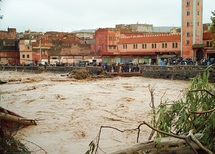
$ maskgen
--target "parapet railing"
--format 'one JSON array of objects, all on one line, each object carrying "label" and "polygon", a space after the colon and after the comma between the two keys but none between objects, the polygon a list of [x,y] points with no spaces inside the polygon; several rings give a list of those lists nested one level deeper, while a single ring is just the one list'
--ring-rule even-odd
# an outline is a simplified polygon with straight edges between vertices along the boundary
[{"label": "parapet railing", "polygon": [[[140,70],[142,74],[142,76],[147,77],[156,78],[160,78],[176,80],[189,80],[199,74],[201,74],[206,71],[206,70],[208,66],[204,66],[198,65],[200,66],[188,65],[174,65],[166,66],[148,65],[141,65],[140,68]],[[212,66],[210,72],[209,80],[213,82],[215,82],[215,66]]]}]

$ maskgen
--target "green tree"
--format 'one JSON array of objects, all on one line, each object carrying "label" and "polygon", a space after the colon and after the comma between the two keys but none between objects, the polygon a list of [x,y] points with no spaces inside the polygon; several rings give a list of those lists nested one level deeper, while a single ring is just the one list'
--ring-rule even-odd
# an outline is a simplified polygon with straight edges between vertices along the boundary
[{"label": "green tree", "polygon": [[215,10],[211,12],[213,13],[212,14],[211,19],[212,23],[210,27],[210,31],[212,35],[212,45],[214,49],[215,47]]},{"label": "green tree", "polygon": [[[209,79],[209,73],[212,67],[209,67],[203,75],[199,75],[192,79],[191,84],[186,94],[185,98],[182,99],[176,102],[171,106],[164,104],[160,104],[158,112],[159,116],[158,121],[158,127],[159,129],[169,133],[174,133],[180,135],[187,135],[191,129],[196,133],[201,135],[200,142],[209,149],[215,152],[215,137],[214,139],[215,133],[215,85],[209,82],[208,77]],[[158,134],[159,137],[163,137],[163,134]]]}]

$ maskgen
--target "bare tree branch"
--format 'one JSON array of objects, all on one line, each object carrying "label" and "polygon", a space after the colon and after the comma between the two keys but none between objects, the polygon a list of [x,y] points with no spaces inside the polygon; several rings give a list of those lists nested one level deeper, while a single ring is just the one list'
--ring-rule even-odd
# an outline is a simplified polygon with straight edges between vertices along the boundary
[{"label": "bare tree branch", "polygon": [[213,152],[212,152],[208,149],[203,146],[198,140],[199,139],[195,139],[197,138],[193,135],[193,130],[190,130],[189,133],[190,136],[193,141],[203,150],[209,154],[213,154]]},{"label": "bare tree branch", "polygon": [[213,94],[209,91],[205,89],[199,89],[195,90],[191,90],[188,92],[196,92],[203,91],[212,96],[213,97],[215,97],[215,94]]},{"label": "bare tree branch", "polygon": [[[155,89],[154,88],[155,84],[152,88],[149,84],[148,88],[150,93],[151,99],[150,106],[152,109],[153,114],[152,121],[153,127],[156,127],[156,113],[155,108],[154,97],[154,93]],[[152,130],[148,139],[148,140],[152,140],[151,139],[155,132],[156,131]]]},{"label": "bare tree branch", "polygon": [[[49,153],[45,151],[46,150],[42,148],[42,147],[35,143],[27,140],[22,139],[22,140],[30,143],[35,145],[36,146],[40,149],[39,152],[41,150],[45,152],[43,153],[47,154]],[[37,152],[35,151],[30,151],[33,152]]]},{"label": "bare tree branch", "polygon": [[204,114],[209,113],[215,111],[215,108],[212,108],[214,109],[203,111],[189,111],[190,113],[195,114]]},{"label": "bare tree branch", "polygon": [[[101,126],[97,137],[97,142],[95,152],[95,154],[97,154],[98,150],[99,149],[100,149],[99,145],[101,134],[103,128],[110,128],[118,131],[122,133],[128,131],[133,131],[138,130],[137,139],[137,144],[139,141],[140,131],[140,127],[143,125],[145,125],[152,129],[153,130],[162,134],[176,138],[180,139],[185,140],[189,147],[197,154],[196,151],[189,142],[188,139],[190,136],[191,135],[185,136],[181,136],[173,134],[168,133],[163,131],[156,128],[155,128],[146,122],[144,120],[143,122],[139,124],[137,128],[131,129],[121,130],[117,128],[109,126]],[[210,152],[209,154],[211,154]]]}]

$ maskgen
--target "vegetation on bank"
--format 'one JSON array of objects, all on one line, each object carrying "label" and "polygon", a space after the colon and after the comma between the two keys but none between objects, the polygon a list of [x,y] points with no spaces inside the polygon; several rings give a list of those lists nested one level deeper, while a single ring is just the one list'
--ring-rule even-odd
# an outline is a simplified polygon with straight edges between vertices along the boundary
[{"label": "vegetation on bank", "polygon": [[[138,130],[137,139],[137,144],[139,141],[139,135],[141,125],[146,125],[152,129],[149,139],[149,141],[155,132],[157,133],[154,139],[154,143],[149,145],[145,144],[141,144],[142,148],[138,148],[138,151],[134,151],[135,147],[131,150],[126,149],[124,152],[126,154],[142,152],[147,152],[148,154],[155,153],[164,150],[170,152],[172,147],[176,143],[164,143],[170,145],[169,147],[165,147],[165,149],[160,148],[159,145],[162,139],[169,136],[174,138],[181,139],[185,141],[185,143],[181,145],[181,151],[185,150],[185,145],[192,153],[192,151],[196,154],[200,153],[199,152],[211,154],[215,153],[215,114],[215,85],[209,82],[208,78],[209,78],[211,66],[206,69],[206,71],[202,74],[200,74],[191,80],[189,88],[186,92],[185,98],[182,98],[170,105],[169,102],[161,102],[157,109],[153,106],[152,107],[153,111],[152,124],[150,125],[144,121],[136,128],[128,131]],[[109,126],[101,126],[98,136],[89,145],[89,149],[85,154],[97,154],[98,150],[103,150],[99,146],[101,131],[103,128],[107,128],[114,129],[123,133],[125,131]],[[151,98],[152,106],[154,103],[154,98],[153,89],[149,89],[151,94]],[[188,151],[184,151],[185,153]],[[194,148],[193,143],[195,146]]]},{"label": "vegetation on bank", "polygon": [[[195,78],[191,80],[191,83],[186,95],[185,99],[182,99],[176,102],[169,107],[169,104],[167,103],[160,104],[159,109],[157,113],[159,117],[157,122],[158,124],[158,129],[162,130],[169,133],[173,133],[179,135],[188,135],[190,130],[199,135],[199,139],[201,143],[209,149],[215,151],[214,147],[215,145],[215,137],[214,139],[215,133],[215,88],[214,84],[210,84],[208,81],[210,66],[206,71],[206,72],[201,75],[196,76]],[[158,137],[163,137],[167,135],[165,135],[158,133]]]}]

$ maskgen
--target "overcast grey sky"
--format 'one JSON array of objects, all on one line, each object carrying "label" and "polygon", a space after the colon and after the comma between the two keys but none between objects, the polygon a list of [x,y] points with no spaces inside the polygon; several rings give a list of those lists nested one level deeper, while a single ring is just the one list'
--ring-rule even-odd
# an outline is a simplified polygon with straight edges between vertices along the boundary
[{"label": "overcast grey sky", "polygon": [[[136,23],[145,24],[143,23],[152,24],[155,26],[181,26],[181,0],[157,0],[153,1],[149,0],[3,0],[0,3],[0,15],[4,15],[3,20],[0,20],[0,30],[5,30],[9,27],[14,28],[19,32],[29,29],[33,31],[65,31],[70,32],[75,30],[86,29],[91,29],[111,27],[115,27],[116,24],[134,24]],[[211,22],[210,18],[211,14],[211,11],[215,10],[215,0],[203,0],[203,23]]]}]

